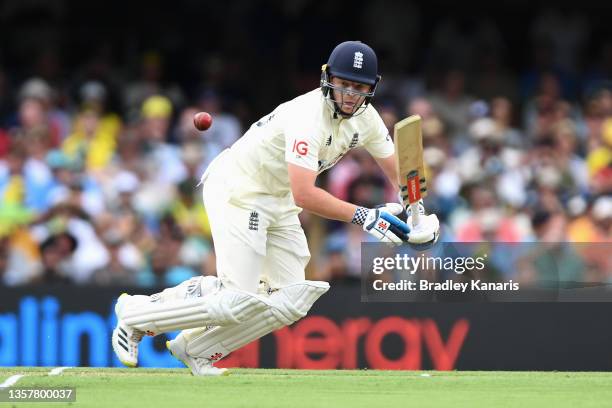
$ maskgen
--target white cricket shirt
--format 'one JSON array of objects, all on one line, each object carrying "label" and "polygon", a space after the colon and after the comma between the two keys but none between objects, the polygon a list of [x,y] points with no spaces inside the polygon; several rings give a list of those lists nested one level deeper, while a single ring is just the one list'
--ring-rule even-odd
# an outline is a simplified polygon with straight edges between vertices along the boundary
[{"label": "white cricket shirt", "polygon": [[394,153],[394,145],[380,116],[373,106],[369,105],[362,114],[346,119],[339,116],[335,118],[320,89],[316,89],[280,105],[271,113],[252,125],[244,135],[230,148],[231,166],[223,166],[228,176],[228,182],[232,188],[231,201],[237,204],[252,204],[252,199],[259,195],[270,195],[280,199],[278,204],[287,210],[294,209],[300,211],[295,205],[291,193],[287,166],[287,162],[315,171],[319,174],[333,166],[350,150],[357,147],[364,147],[373,156],[377,158],[388,157]]}]

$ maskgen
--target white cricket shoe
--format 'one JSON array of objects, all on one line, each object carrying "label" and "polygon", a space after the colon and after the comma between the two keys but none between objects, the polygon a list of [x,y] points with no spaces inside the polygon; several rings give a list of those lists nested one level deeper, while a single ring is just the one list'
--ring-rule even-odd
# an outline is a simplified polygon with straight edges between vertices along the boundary
[{"label": "white cricket shoe", "polygon": [[166,346],[173,356],[183,362],[191,371],[194,376],[214,376],[229,375],[229,371],[225,368],[219,368],[214,366],[211,361],[205,358],[191,356],[187,353],[186,348],[187,343],[181,334],[173,340],[166,342]]},{"label": "white cricket shoe", "polygon": [[136,367],[138,362],[138,345],[145,333],[142,331],[131,327],[118,318],[119,312],[125,304],[131,297],[124,292],[118,299],[115,308],[115,313],[117,316],[117,325],[113,331],[112,336],[112,346],[115,353],[121,363],[129,367]]}]

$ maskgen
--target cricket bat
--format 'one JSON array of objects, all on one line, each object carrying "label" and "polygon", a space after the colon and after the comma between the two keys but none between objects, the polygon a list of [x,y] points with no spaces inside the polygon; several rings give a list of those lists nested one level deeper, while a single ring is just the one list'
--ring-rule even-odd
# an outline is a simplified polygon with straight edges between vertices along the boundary
[{"label": "cricket bat", "polygon": [[411,209],[413,227],[417,225],[419,221],[418,201],[427,196],[427,188],[423,160],[423,149],[421,125],[421,117],[418,115],[413,115],[398,122],[394,125],[394,139],[399,171],[400,183],[400,192],[404,206],[410,205]]}]

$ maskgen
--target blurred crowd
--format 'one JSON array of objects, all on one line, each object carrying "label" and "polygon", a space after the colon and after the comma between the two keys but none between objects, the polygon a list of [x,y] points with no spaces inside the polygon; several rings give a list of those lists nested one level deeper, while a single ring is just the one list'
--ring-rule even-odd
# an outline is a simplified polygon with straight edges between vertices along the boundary
[{"label": "blurred crowd", "polygon": [[[442,223],[441,241],[449,242],[546,243],[598,243],[593,252],[581,251],[586,245],[560,252],[559,259],[572,258],[577,271],[593,260],[598,271],[607,271],[608,275],[601,279],[612,280],[612,258],[610,254],[612,239],[612,89],[600,89],[582,104],[572,104],[560,96],[557,79],[551,75],[543,76],[537,92],[525,106],[518,126],[514,124],[515,107],[507,97],[499,96],[486,100],[471,97],[462,90],[463,75],[458,72],[448,72],[447,88],[411,99],[402,112],[390,106],[381,106],[379,110],[392,135],[394,123],[406,115],[419,114],[423,119],[424,155],[426,166],[428,193],[425,202],[426,210],[437,214]],[[375,162],[364,152],[354,152],[330,171],[327,180],[332,192],[342,198],[368,205],[393,199]],[[337,225],[323,245],[323,256],[319,265],[322,276],[346,280],[357,280],[360,276],[359,242],[369,240],[358,227]]]},{"label": "blurred crowd", "polygon": [[[0,192],[2,199],[0,210],[0,269],[4,284],[15,285],[31,282],[61,282],[140,285],[145,286],[172,285],[197,274],[209,274],[215,271],[209,224],[197,185],[201,174],[212,159],[241,136],[242,126],[234,116],[220,111],[218,97],[213,90],[204,92],[193,105],[185,106],[178,112],[170,98],[157,90],[143,90],[137,83],[125,90],[126,112],[135,111],[133,120],[107,110],[105,105],[106,89],[99,81],[87,81],[80,88],[80,99],[74,111],[60,108],[53,99],[55,91],[44,79],[32,78],[22,84],[17,95],[17,108],[6,129],[0,130]],[[215,127],[204,134],[193,127],[193,114],[204,109],[215,117]]]},{"label": "blurred crowd", "polygon": [[[96,77],[81,80],[73,93],[37,75],[16,83],[0,70],[0,284],[9,285],[64,283],[109,285],[172,286],[192,276],[215,274],[215,259],[208,220],[198,185],[199,177],[213,158],[240,137],[249,125],[242,110],[246,103],[226,104],[223,90],[209,85],[192,97],[180,86],[164,84],[156,73],[156,56],[146,55],[141,75],[117,87]],[[472,72],[459,63],[427,71],[422,76],[384,75],[374,103],[393,135],[393,124],[407,115],[418,114],[423,118],[424,151],[429,194],[424,202],[428,212],[435,212],[442,222],[442,241],[551,242],[611,243],[612,233],[612,42],[603,47],[597,70],[581,76],[575,67],[562,66],[574,60],[565,47],[547,48],[561,50],[556,54],[542,51],[532,71],[520,75],[503,69],[499,55],[485,53],[478,71]],[[323,220],[305,212],[301,216],[314,255],[307,271],[309,278],[339,281],[356,281],[360,274],[360,242],[370,240],[357,226]],[[321,178],[321,184],[336,196],[366,207],[398,199],[372,158],[362,150],[355,150]],[[455,48],[453,27],[442,26],[430,54],[431,61]],[[206,133],[195,130],[192,116],[199,111],[211,112],[215,123]],[[306,76],[293,87],[300,92],[317,87],[316,77]],[[538,32],[545,39],[550,22],[544,20]],[[109,104],[109,94],[119,95],[119,103]],[[372,45],[385,47],[383,34]],[[465,49],[456,58],[471,54]]]}]

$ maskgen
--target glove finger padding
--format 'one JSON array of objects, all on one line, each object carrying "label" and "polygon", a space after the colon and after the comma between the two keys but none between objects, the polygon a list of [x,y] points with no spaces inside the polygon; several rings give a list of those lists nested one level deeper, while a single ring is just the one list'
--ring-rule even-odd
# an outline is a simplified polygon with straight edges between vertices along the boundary
[{"label": "glove finger padding", "polygon": [[396,216],[400,214],[404,211],[404,209],[402,205],[398,203],[387,203],[383,205],[376,206],[375,209],[384,210],[388,211],[391,214]]},{"label": "glove finger padding", "polygon": [[[428,215],[419,215],[419,224],[413,227],[409,234],[408,242],[412,244],[432,244],[436,242],[439,236],[439,220],[435,214]],[[412,225],[412,216],[409,216],[407,222],[408,225]]]}]

